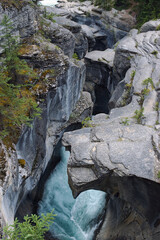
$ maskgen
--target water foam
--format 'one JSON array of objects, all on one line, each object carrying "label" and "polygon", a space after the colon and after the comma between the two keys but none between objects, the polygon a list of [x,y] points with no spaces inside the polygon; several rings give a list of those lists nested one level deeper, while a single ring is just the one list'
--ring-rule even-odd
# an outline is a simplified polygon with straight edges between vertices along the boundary
[{"label": "water foam", "polygon": [[98,226],[97,222],[99,216],[102,212],[105,206],[106,200],[106,194],[100,191],[90,190],[82,193],[78,196],[76,200],[72,197],[72,193],[70,188],[68,184],[67,167],[67,163],[69,156],[69,152],[64,151],[66,150],[62,146],[61,153],[61,161],[56,167],[46,183],[44,192],[42,200],[39,204],[38,214],[50,212],[54,208],[57,215],[54,223],[50,230],[52,234],[60,240],[93,240],[94,232]]}]

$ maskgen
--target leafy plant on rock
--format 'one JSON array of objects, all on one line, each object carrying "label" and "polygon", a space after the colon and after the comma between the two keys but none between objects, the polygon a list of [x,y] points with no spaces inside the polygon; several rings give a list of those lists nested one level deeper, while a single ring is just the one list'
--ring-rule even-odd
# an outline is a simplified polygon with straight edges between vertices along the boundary
[{"label": "leafy plant on rock", "polygon": [[150,85],[153,90],[154,88],[154,86],[152,78],[148,78],[144,80],[143,80],[142,84],[146,86],[147,89],[149,86]]},{"label": "leafy plant on rock", "polygon": [[36,215],[37,214],[31,214],[33,215],[29,216],[28,215],[24,217],[24,222],[20,223],[17,218],[15,220],[13,224],[8,226],[9,225],[5,226],[3,230],[5,239],[14,240],[38,240],[44,240],[44,234],[48,231],[50,227],[53,222],[55,216],[56,216],[53,212],[49,213],[45,214],[47,215],[42,214],[41,217]]},{"label": "leafy plant on rock", "polygon": [[136,114],[132,117],[135,118],[138,124],[141,124],[142,122],[143,117],[144,119],[144,113],[143,115],[144,109],[144,108],[143,106],[140,110],[136,110],[134,113]]},{"label": "leafy plant on rock", "polygon": [[129,120],[127,116],[126,118],[122,118],[120,124],[122,124],[126,126],[130,125],[129,124]]},{"label": "leafy plant on rock", "polygon": [[90,117],[86,117],[82,122],[82,126],[83,128],[88,127],[93,127],[92,122]]},{"label": "leafy plant on rock", "polygon": [[157,176],[160,180],[160,171],[158,171]]},{"label": "leafy plant on rock", "polygon": [[76,60],[79,60],[77,53],[74,53],[72,57],[73,58]]},{"label": "leafy plant on rock", "polygon": [[160,30],[160,23],[156,28],[157,32],[158,31]]}]

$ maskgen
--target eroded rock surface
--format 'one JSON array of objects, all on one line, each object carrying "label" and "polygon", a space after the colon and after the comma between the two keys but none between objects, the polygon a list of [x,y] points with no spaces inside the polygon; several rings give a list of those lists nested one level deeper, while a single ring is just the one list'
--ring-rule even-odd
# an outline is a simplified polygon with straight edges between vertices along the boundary
[{"label": "eroded rock surface", "polygon": [[86,91],[90,92],[91,96],[94,103],[94,107],[93,114],[94,114],[102,112],[108,113],[108,102],[114,88],[114,83],[112,78],[113,64],[113,63],[115,52],[113,49],[107,49],[103,51],[94,50],[96,51],[93,51],[89,52],[85,55],[86,73],[86,79],[85,83],[84,88]]},{"label": "eroded rock surface", "polygon": [[[46,12],[55,14],[52,19],[45,18],[45,11],[43,7],[39,14],[36,8],[26,4],[20,11],[14,8],[4,9],[0,6],[1,18],[6,13],[14,22],[14,31],[22,40],[23,46],[20,52],[20,57],[27,60],[30,65],[37,70],[40,82],[36,92],[40,105],[43,109],[42,118],[34,121],[32,128],[25,128],[17,146],[17,151],[9,149],[9,154],[3,145],[0,149],[9,164],[4,164],[4,179],[1,183],[0,194],[1,214],[2,222],[12,223],[16,212],[20,204],[28,193],[36,186],[40,178],[52,156],[54,148],[61,137],[65,128],[72,123],[81,121],[91,113],[93,105],[89,93],[82,93],[86,70],[84,62],[72,58],[73,53],[77,53],[79,60],[85,56],[85,62],[87,66],[87,75],[86,88],[92,95],[93,100],[95,96],[95,83],[112,94],[109,104],[111,110],[109,115],[105,114],[96,115],[91,123],[92,127],[65,134],[63,140],[65,146],[71,148],[71,155],[68,165],[69,182],[75,197],[82,191],[93,188],[108,192],[109,196],[105,220],[96,238],[100,240],[144,240],[160,240],[159,231],[160,193],[158,173],[160,168],[159,161],[160,151],[159,146],[160,122],[159,105],[159,72],[160,44],[159,31],[155,31],[159,22],[145,23],[139,35],[137,30],[130,30],[136,21],[124,11],[119,12],[114,9],[110,12],[104,12],[100,9],[96,8],[88,1],[83,3],[62,1],[57,8],[46,7]],[[129,34],[115,46],[115,50],[105,48],[112,47],[116,41]],[[18,164],[18,159],[25,159],[25,168]]]},{"label": "eroded rock surface", "polygon": [[[25,198],[37,185],[40,178],[52,156],[55,146],[61,137],[64,130],[69,124],[69,119],[72,112],[76,107],[76,103],[80,99],[85,79],[85,73],[86,69],[83,61],[79,61],[71,58],[73,54],[75,45],[75,39],[71,31],[58,24],[39,15],[38,9],[29,4],[18,10],[15,7],[3,9],[0,4],[1,18],[5,14],[14,22],[13,27],[13,32],[20,36],[20,40],[22,44],[19,53],[20,58],[25,59],[32,68],[35,69],[38,75],[35,93],[38,102],[43,111],[41,118],[34,121],[32,127],[25,127],[16,147],[16,151],[9,147],[8,154],[6,148],[2,149],[1,153],[6,152],[0,155],[5,158],[4,169],[4,173],[3,181],[1,181],[0,194],[1,214],[2,224],[13,222],[18,207]],[[82,99],[88,100],[87,104],[83,104],[84,100],[79,103],[79,107],[81,111],[78,116],[83,120],[83,114],[91,114],[92,102],[88,92],[87,96],[83,94]],[[20,159],[24,162],[23,166],[18,163]],[[28,213],[22,211],[22,215]]]},{"label": "eroded rock surface", "polygon": [[97,189],[107,192],[110,196],[107,207],[105,220],[101,229],[96,238],[101,240],[124,239],[137,239],[157,240],[160,238],[159,231],[159,214],[160,210],[159,203],[160,186],[158,177],[160,168],[159,127],[159,57],[160,50],[159,45],[159,31],[151,31],[138,34],[136,30],[132,30],[128,36],[121,40],[116,48],[113,66],[113,76],[118,84],[110,100],[110,106],[111,110],[109,115],[101,114],[94,116],[91,123],[92,127],[79,130],[69,133],[65,133],[63,139],[64,145],[71,148],[71,155],[68,164],[69,183],[75,197],[81,192],[90,189]]},{"label": "eroded rock surface", "polygon": [[[48,6],[47,11],[50,11],[55,14],[58,14],[66,18],[70,18],[72,21],[76,22],[81,25],[82,29],[88,40],[89,51],[96,50],[104,50],[109,47],[110,48],[120,39],[124,37],[131,29],[135,24],[135,19],[125,11],[118,11],[114,9],[110,11],[105,11],[94,6],[91,1],[79,2],[68,1],[64,1],[57,5],[58,9],[57,8],[51,9]],[[78,50],[77,53],[78,55]]]}]

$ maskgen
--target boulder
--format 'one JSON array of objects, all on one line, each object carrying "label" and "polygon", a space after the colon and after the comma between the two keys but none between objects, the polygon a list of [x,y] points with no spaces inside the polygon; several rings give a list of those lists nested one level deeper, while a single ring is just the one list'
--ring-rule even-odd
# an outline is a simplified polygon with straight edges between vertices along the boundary
[{"label": "boulder", "polygon": [[93,108],[93,104],[90,93],[88,92],[83,91],[80,98],[77,102],[75,107],[71,114],[69,119],[69,123],[67,124],[77,123],[81,123],[86,117],[87,119],[87,117],[92,115]]},{"label": "boulder", "polygon": [[44,33],[45,37],[51,40],[52,41],[50,42],[55,44],[63,50],[65,55],[69,56],[70,58],[73,56],[75,45],[75,38],[73,34],[67,29],[56,23],[51,22],[53,21],[47,20],[46,19],[46,24],[43,25],[42,30]]},{"label": "boulder", "polygon": [[143,32],[153,31],[160,30],[160,28],[158,30],[158,27],[160,27],[160,23],[160,19],[156,20],[151,20],[145,23],[141,26],[140,30],[141,34]]},{"label": "boulder", "polygon": [[53,18],[56,22],[58,24],[64,27],[65,28],[66,28],[73,33],[77,33],[80,32],[81,28],[81,26],[77,23],[68,19],[65,17],[54,16]]},{"label": "boulder", "polygon": [[91,52],[90,52],[85,55],[85,59],[88,59],[94,62],[101,62],[105,64],[107,65],[105,66],[112,67],[113,67],[113,63],[115,52],[113,49],[105,49],[107,50],[101,51],[96,50]]}]

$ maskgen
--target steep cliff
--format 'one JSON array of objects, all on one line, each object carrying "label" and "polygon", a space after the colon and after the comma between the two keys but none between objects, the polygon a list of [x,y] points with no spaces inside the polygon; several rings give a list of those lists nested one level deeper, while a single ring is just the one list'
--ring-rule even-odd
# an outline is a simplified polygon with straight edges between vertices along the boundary
[{"label": "steep cliff", "polygon": [[94,116],[91,123],[92,127],[79,130],[69,133],[65,133],[63,140],[63,144],[71,149],[71,155],[68,164],[69,183],[75,197],[81,192],[90,189],[98,189],[107,192],[110,197],[107,207],[105,220],[101,229],[96,238],[101,240],[124,239],[140,239],[157,240],[160,238],[159,231],[159,199],[160,192],[159,179],[159,174],[160,170],[159,157],[160,150],[159,145],[159,59],[159,31],[155,31],[158,22],[150,22],[141,27],[141,34],[136,30],[132,30],[129,35],[121,40],[116,48],[113,66],[113,76],[119,83],[113,93],[109,103],[111,111],[109,115],[101,114]]},{"label": "steep cliff", "polygon": [[[25,2],[24,7],[23,5],[18,8],[14,6],[2,6],[0,3],[0,20],[2,20],[3,16],[7,15],[13,23],[13,32],[20,36],[21,46],[19,53],[21,59],[25,59],[30,66],[37,72],[38,76],[35,92],[37,99],[42,110],[41,118],[35,119],[31,127],[25,127],[23,130],[16,147],[10,145],[8,150],[1,141],[2,176],[1,185],[1,213],[2,223],[12,223],[16,212],[20,204],[27,195],[30,192],[35,188],[40,178],[52,156],[54,148],[60,139],[65,128],[70,124],[68,121],[72,112],[76,107],[76,102],[80,99],[79,107],[80,109],[78,116],[81,120],[81,114],[84,115],[82,119],[87,115],[91,113],[92,106],[92,102],[88,94],[82,94],[82,89],[85,78],[85,66],[83,62],[72,58],[75,44],[75,38],[71,32],[45,16],[40,14],[39,9],[35,5]],[[22,159],[25,165],[20,164]],[[72,122],[77,121],[77,118],[73,119]],[[84,99],[88,101],[84,104]]]},{"label": "steep cliff", "polygon": [[[12,223],[17,209],[26,197],[37,185],[49,162],[52,158],[53,152],[65,129],[70,124],[81,121],[92,112],[93,100],[97,108],[96,112],[111,112],[108,114],[99,114],[94,116],[89,128],[84,128],[64,135],[63,140],[64,145],[72,149],[68,167],[69,182],[75,197],[81,192],[88,189],[98,189],[108,193],[108,202],[106,208],[106,215],[102,226],[95,239],[102,240],[124,240],[159,239],[159,195],[159,168],[159,128],[159,64],[160,44],[158,27],[160,21],[152,21],[143,25],[139,34],[137,30],[131,30],[135,23],[135,19],[126,12],[117,10],[105,11],[94,6],[88,1],[83,3],[62,1],[57,7],[38,8],[26,1],[18,9],[14,6],[6,7],[0,3],[0,22],[5,14],[13,21],[14,33],[20,36],[21,47],[19,54],[21,59],[25,59],[30,66],[37,71],[38,77],[35,94],[42,110],[42,117],[34,120],[32,127],[24,127],[16,147],[11,145],[9,149],[1,142],[0,150],[1,167],[0,196],[0,204],[2,223]],[[91,93],[92,101],[89,92],[82,93],[83,88]],[[25,165],[20,164],[20,160],[25,160]]]}]

